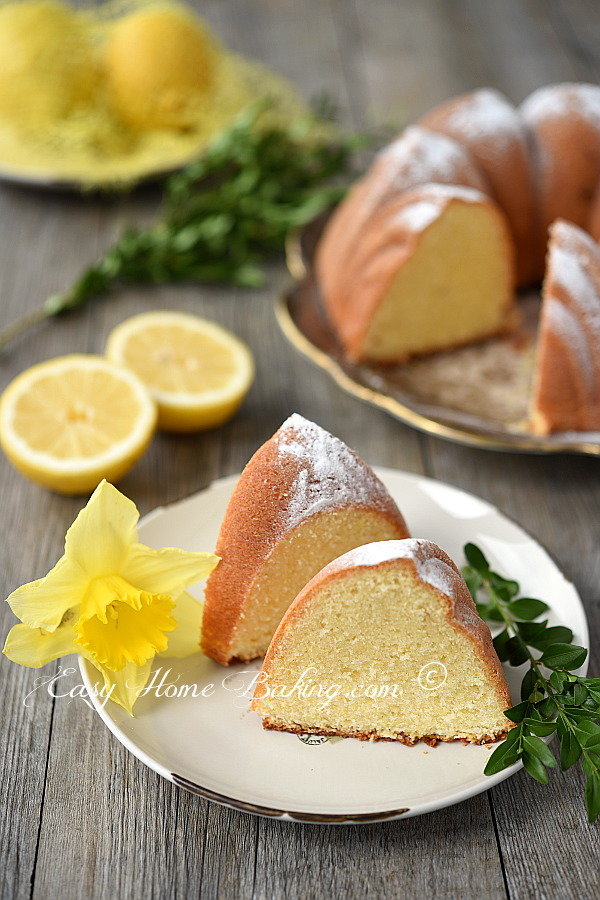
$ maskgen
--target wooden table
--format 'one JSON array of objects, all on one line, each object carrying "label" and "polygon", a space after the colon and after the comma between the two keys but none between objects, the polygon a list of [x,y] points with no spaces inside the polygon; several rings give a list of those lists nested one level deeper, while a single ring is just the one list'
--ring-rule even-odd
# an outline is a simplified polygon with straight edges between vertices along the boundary
[{"label": "wooden table", "polygon": [[[0,697],[2,798],[0,817],[0,880],[2,897],[68,898],[81,897],[244,897],[392,896],[589,898],[598,895],[598,830],[585,824],[580,774],[552,775],[550,787],[541,787],[521,773],[488,792],[454,807],[419,818],[365,827],[308,826],[264,820],[209,804],[168,784],[126,752],[82,701],[55,700],[39,689],[23,704],[37,674],[2,660]],[[218,476],[239,471],[255,448],[293,411],[304,413],[344,439],[370,462],[427,474],[478,493],[518,521],[547,546],[582,594],[594,639],[600,627],[599,591],[600,485],[597,460],[571,456],[543,458],[476,451],[425,437],[344,394],[286,345],[273,319],[272,300],[288,280],[282,265],[277,265],[264,292],[196,287],[127,290],[35,332],[0,360],[2,385],[30,364],[66,352],[101,352],[109,329],[127,316],[145,309],[166,308],[194,311],[218,320],[244,337],[255,351],[259,374],[239,417],[220,431],[186,438],[159,436],[142,462],[120,485],[144,512],[202,489]],[[294,80],[307,96],[325,88],[339,99],[345,123],[355,127],[414,118],[442,99],[475,86],[494,85],[518,101],[541,84],[565,80],[597,80],[600,67],[600,17],[595,0],[399,1],[367,0],[204,0],[201,9],[229,46],[265,61]],[[152,214],[157,198],[152,191],[121,200],[83,199],[6,187],[0,191],[0,253],[1,317],[4,324],[66,284],[109,243],[124,219]],[[84,501],[54,496],[25,481],[1,459],[3,592],[46,572],[61,553],[63,534]],[[1,607],[2,635],[14,621],[7,606]],[[598,653],[592,653],[592,672],[598,672]]]}]

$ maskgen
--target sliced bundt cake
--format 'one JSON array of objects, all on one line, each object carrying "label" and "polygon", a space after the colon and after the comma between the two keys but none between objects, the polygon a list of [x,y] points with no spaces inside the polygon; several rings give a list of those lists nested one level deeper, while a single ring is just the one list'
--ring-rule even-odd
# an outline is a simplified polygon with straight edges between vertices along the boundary
[{"label": "sliced bundt cake", "polygon": [[365,462],[336,437],[298,415],[292,415],[255,454],[244,469],[230,502],[217,541],[217,552],[222,560],[209,578],[206,586],[201,643],[205,653],[224,665],[236,660],[249,660],[264,655],[275,630],[290,603],[313,575],[334,558],[352,548],[372,541],[406,537],[408,533],[403,517],[382,483]]},{"label": "sliced bundt cake", "polygon": [[327,296],[343,294],[347,286],[346,266],[363,234],[369,220],[382,206],[424,183],[455,184],[487,191],[488,186],[471,157],[457,142],[448,137],[417,126],[406,128],[401,136],[380,151],[367,174],[354,185],[345,201],[332,214],[320,243],[316,261],[318,278],[323,293]]},{"label": "sliced bundt cake", "polygon": [[350,551],[326,567],[309,582],[289,608],[272,641],[255,689],[252,707],[261,716],[265,727],[294,732],[340,735],[368,739],[393,739],[410,745],[422,739],[431,743],[460,739],[478,744],[502,738],[513,725],[503,713],[511,704],[504,674],[491,640],[490,631],[479,617],[461,574],[447,555],[434,544],[423,540],[396,540],[376,543]]},{"label": "sliced bundt cake", "polygon": [[505,217],[490,199],[477,190],[445,185],[424,185],[385,204],[370,220],[345,269],[345,290],[325,294],[324,301],[329,317],[348,357],[358,360],[371,360],[385,363],[403,361],[413,356],[457,346],[506,331],[512,320],[514,305],[513,287],[514,279],[513,248]]}]

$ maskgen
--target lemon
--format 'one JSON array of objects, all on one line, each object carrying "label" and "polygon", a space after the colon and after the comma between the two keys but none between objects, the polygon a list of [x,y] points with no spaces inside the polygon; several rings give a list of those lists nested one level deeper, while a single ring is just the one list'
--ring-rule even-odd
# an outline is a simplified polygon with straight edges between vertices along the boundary
[{"label": "lemon", "polygon": [[215,323],[190,314],[165,311],[156,311],[135,316],[118,325],[109,336],[105,352],[110,359],[131,369],[145,384],[158,406],[158,427],[168,431],[191,432],[217,427],[233,416],[250,388],[254,375],[253,357],[246,345],[230,332]]},{"label": "lemon", "polygon": [[153,434],[156,423],[156,407],[144,386],[131,372],[97,356],[70,355],[49,360],[25,370],[10,383],[0,398],[0,445],[16,469],[35,482],[64,494],[86,493],[94,489],[103,477],[113,482],[123,476],[144,452]]},{"label": "lemon", "polygon": [[193,124],[198,101],[213,88],[220,52],[217,42],[198,18],[183,8],[160,3],[128,14],[116,22],[106,42],[104,58],[109,98],[115,111],[126,124],[141,129],[164,128],[185,129]]},{"label": "lemon", "polygon": [[93,47],[80,16],[66,4],[55,0],[26,0],[0,6],[0,113],[19,123],[39,128],[41,123],[64,117],[77,105],[89,100],[96,82],[96,72]]}]

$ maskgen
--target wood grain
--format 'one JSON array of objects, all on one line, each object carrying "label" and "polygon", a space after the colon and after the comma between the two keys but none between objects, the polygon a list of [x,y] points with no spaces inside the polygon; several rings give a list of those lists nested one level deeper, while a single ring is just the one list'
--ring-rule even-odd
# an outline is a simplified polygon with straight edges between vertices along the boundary
[{"label": "wood grain", "polygon": [[[52,699],[42,687],[22,705],[38,674],[52,675],[56,666],[37,674],[2,660],[0,770],[5,788],[0,814],[0,897],[87,898],[399,896],[432,897],[589,897],[598,895],[597,832],[585,824],[577,775],[555,776],[547,789],[520,775],[467,802],[424,817],[368,827],[305,826],[260,819],[211,805],[166,783],[127,753],[82,700]],[[220,475],[235,472],[290,412],[298,410],[341,436],[371,462],[429,474],[485,496],[543,541],[582,593],[594,635],[600,626],[600,486],[596,461],[569,457],[548,459],[472,451],[424,437],[345,394],[290,349],[279,332],[272,311],[273,296],[288,283],[282,264],[271,267],[269,289],[255,292],[194,286],[129,289],[37,331],[0,359],[2,387],[21,369],[41,359],[72,351],[102,352],[109,329],[128,315],[146,309],[167,308],[194,311],[222,322],[247,340],[257,357],[257,380],[238,418],[215,433],[183,438],[161,436],[121,485],[143,512],[196,491]],[[454,93],[487,84],[498,86],[516,101],[550,80],[597,80],[600,22],[594,0],[423,0],[419,4],[376,0],[206,0],[199,7],[230,47],[263,60],[293,79],[307,98],[325,88],[340,101],[343,122],[354,127],[409,120]],[[157,206],[158,192],[149,189],[118,200],[70,197],[5,187],[0,190],[0,320],[4,324],[66,284],[111,241],[124,219],[148,219]],[[63,533],[82,503],[48,494],[21,479],[1,459],[0,487],[5,525],[1,577],[5,595],[17,585],[44,573],[60,555]],[[3,634],[14,620],[5,605],[0,610]]]}]

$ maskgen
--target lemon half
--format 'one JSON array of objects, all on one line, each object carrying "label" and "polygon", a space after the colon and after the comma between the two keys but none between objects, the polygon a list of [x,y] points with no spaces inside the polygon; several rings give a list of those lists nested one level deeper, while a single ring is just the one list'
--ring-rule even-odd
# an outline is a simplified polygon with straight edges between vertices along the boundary
[{"label": "lemon half", "polygon": [[254,377],[254,362],[249,348],[232,333],[215,323],[190,314],[165,311],[158,311],[137,315],[123,322],[110,333],[105,352],[109,359],[132,370],[147,387],[158,407],[158,427],[168,431],[191,432],[217,427],[232,417],[248,392]]},{"label": "lemon half", "polygon": [[15,468],[33,481],[63,494],[86,493],[94,489],[103,477],[115,482],[130,469],[146,449],[155,429],[157,416],[156,407],[145,387],[133,373],[98,356],[70,355],[49,360],[26,370],[11,382],[0,399],[0,445]]}]

